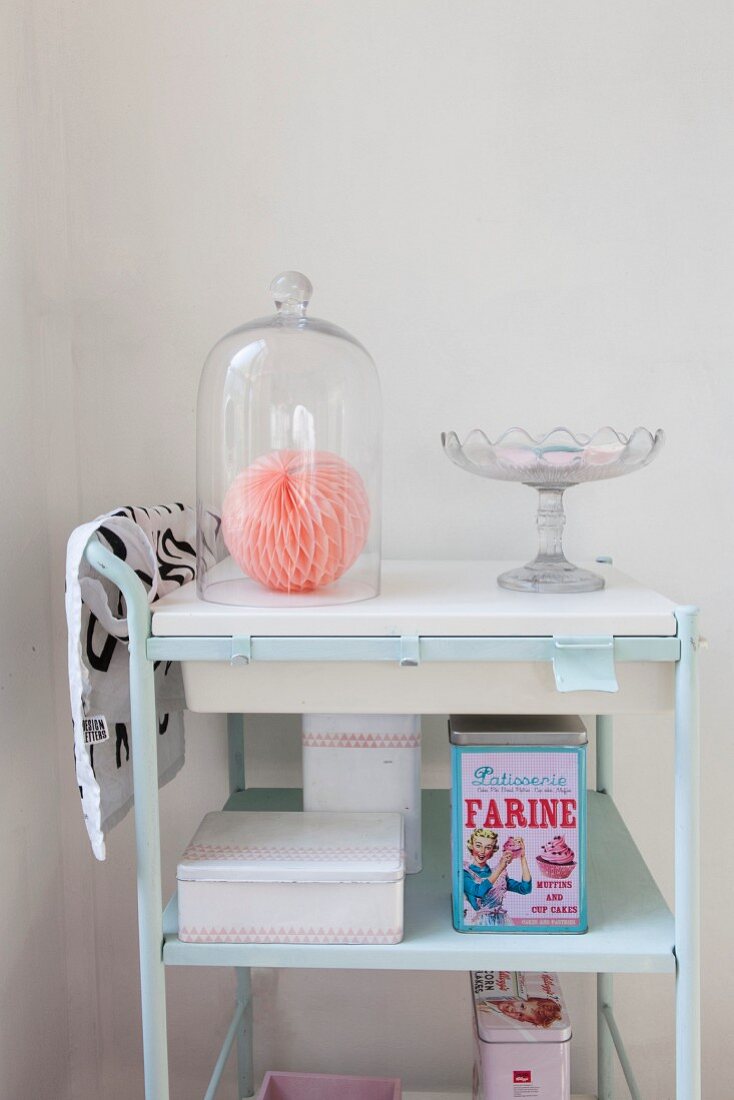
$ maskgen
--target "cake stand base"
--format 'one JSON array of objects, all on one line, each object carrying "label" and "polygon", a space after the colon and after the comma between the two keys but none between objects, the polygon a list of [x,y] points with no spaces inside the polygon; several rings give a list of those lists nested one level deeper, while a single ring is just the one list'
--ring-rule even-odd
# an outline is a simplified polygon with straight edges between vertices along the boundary
[{"label": "cake stand base", "polygon": [[575,566],[564,558],[560,561],[544,561],[537,559],[527,565],[505,572],[498,577],[497,585],[510,590],[557,594],[582,593],[603,589],[605,585],[604,578],[588,570]]},{"label": "cake stand base", "polygon": [[533,485],[538,491],[538,510],[536,520],[539,538],[539,548],[535,559],[526,565],[504,573],[498,577],[498,584],[505,589],[538,593],[563,594],[582,593],[603,589],[605,585],[604,578],[590,571],[576,566],[567,560],[563,552],[562,537],[565,520],[563,501],[564,485]]}]

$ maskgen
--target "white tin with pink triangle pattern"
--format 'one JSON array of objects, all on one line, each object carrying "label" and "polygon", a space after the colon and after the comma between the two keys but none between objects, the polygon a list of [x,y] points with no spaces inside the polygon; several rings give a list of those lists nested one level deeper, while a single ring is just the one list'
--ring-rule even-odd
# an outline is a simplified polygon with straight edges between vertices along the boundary
[{"label": "white tin with pink triangle pattern", "polygon": [[411,874],[421,871],[421,715],[406,714],[304,714],[302,724],[304,810],[310,811],[395,811],[403,814],[405,829],[406,873]]},{"label": "white tin with pink triangle pattern", "polygon": [[180,860],[177,871],[178,888],[179,940],[191,943],[276,943],[389,944],[401,942],[403,934],[403,889],[405,866],[403,818],[397,813],[291,813],[231,812],[208,813]]}]

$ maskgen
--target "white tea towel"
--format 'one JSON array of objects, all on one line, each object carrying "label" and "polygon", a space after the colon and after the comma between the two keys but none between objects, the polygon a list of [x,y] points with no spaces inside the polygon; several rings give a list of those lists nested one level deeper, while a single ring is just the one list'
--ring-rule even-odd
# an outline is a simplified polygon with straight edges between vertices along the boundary
[{"label": "white tea towel", "polygon": [[[133,568],[147,588],[149,604],[196,577],[194,510],[182,504],[167,506],[123,507],[76,528],[68,540],[66,566],[66,610],[68,633],[68,664],[76,769],[86,826],[96,858],[105,859],[105,835],[129,810],[133,802],[127,636],[124,602],[118,588],[87,565],[83,552],[93,533],[116,555]],[[184,762],[183,691],[179,663],[159,662],[155,670],[158,729],[158,776],[160,786],[173,778]]]}]

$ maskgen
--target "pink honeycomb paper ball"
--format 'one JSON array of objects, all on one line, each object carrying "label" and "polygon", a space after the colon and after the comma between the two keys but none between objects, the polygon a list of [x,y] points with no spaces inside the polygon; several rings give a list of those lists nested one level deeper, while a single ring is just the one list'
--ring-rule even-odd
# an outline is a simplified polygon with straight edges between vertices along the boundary
[{"label": "pink honeycomb paper ball", "polygon": [[357,559],[366,542],[370,520],[370,507],[364,483],[356,469],[338,455],[327,451],[278,450],[261,457],[235,477],[225,496],[222,514],[222,533],[226,547],[243,572],[270,589],[283,592],[308,592],[336,581]]}]

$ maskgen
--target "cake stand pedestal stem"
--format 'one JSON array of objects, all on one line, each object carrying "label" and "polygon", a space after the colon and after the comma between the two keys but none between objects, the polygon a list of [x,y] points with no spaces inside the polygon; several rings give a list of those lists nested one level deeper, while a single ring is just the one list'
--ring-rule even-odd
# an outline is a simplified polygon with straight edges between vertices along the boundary
[{"label": "cake stand pedestal stem", "polygon": [[563,501],[564,488],[538,488],[539,497],[538,510],[536,520],[539,536],[539,552],[534,562],[538,563],[557,562],[566,561],[563,551],[562,542],[563,530],[566,522]]},{"label": "cake stand pedestal stem", "polygon": [[539,500],[536,522],[539,536],[539,549],[535,559],[523,567],[506,572],[498,578],[499,586],[512,590],[557,593],[584,592],[598,590],[604,587],[604,581],[601,576],[573,565],[566,558],[563,551],[562,538],[565,519],[563,496],[566,486],[535,485],[530,486],[538,490]]}]

